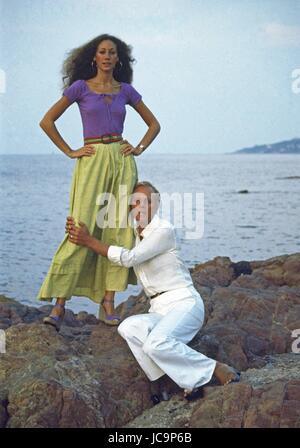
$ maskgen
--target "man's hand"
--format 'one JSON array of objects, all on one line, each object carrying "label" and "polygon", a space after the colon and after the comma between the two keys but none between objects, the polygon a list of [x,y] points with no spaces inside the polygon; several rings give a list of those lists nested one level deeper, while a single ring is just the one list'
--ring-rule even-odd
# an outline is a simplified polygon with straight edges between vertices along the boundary
[{"label": "man's hand", "polygon": [[83,222],[79,221],[80,228],[75,225],[74,217],[68,216],[67,219],[65,229],[69,236],[68,240],[74,244],[87,247],[99,255],[107,257],[109,247],[110,246],[91,236],[87,227]]},{"label": "man's hand", "polygon": [[79,222],[80,227],[75,226],[75,221],[73,217],[69,216],[67,218],[65,229],[67,230],[65,231],[69,233],[69,237],[68,240],[73,243],[77,245],[84,246],[88,246],[91,240],[91,236],[88,229],[86,225],[80,221]]}]

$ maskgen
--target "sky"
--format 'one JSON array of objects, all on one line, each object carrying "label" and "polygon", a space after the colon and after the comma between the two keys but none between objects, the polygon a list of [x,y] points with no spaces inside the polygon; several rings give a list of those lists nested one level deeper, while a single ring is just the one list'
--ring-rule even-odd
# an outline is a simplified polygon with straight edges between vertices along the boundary
[{"label": "sky", "polygon": [[[1,27],[0,39],[0,154],[53,154],[60,152],[38,125],[45,112],[62,96],[61,67],[68,52],[103,33],[113,34],[132,46],[132,53],[135,59],[133,85],[161,124],[161,131],[149,148],[154,153],[176,153],[221,154],[260,144],[267,144],[300,137],[300,90],[292,87],[300,76],[300,0],[292,0],[79,0],[0,0]],[[82,127],[78,106],[75,102],[56,122],[57,129],[73,150],[82,146]],[[135,110],[128,105],[123,137],[136,146],[147,130],[147,126]]]}]

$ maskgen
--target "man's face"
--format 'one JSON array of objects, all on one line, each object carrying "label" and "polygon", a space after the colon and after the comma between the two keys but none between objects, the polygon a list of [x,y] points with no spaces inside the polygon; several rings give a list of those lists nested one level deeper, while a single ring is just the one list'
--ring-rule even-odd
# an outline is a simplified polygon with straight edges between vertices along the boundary
[{"label": "man's face", "polygon": [[159,205],[158,194],[154,193],[150,187],[146,186],[138,186],[134,191],[131,197],[131,204],[130,208],[131,210],[131,214],[137,221],[139,226],[143,228],[150,222],[153,216],[156,212]]}]

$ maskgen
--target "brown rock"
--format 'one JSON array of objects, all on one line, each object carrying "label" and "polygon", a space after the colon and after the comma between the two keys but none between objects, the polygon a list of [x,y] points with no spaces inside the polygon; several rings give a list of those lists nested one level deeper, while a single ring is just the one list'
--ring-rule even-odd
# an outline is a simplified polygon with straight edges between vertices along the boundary
[{"label": "brown rock", "polygon": [[[205,324],[190,344],[195,349],[213,358],[231,365],[243,371],[242,382],[224,387],[214,386],[214,381],[206,386],[204,398],[194,403],[187,403],[182,397],[182,392],[170,381],[174,395],[170,402],[161,403],[153,409],[149,398],[150,392],[149,383],[123,339],[119,336],[116,328],[107,326],[85,312],[76,315],[68,310],[60,332],[42,324],[43,317],[49,313],[51,306],[47,305],[37,308],[24,306],[14,300],[0,296],[0,327],[6,331],[7,352],[0,355],[0,426],[13,427],[120,427],[140,419],[147,425],[155,424],[155,419],[149,417],[157,414],[157,428],[166,421],[169,427],[204,426],[223,427],[299,427],[299,365],[296,376],[294,368],[295,358],[291,363],[289,357],[277,371],[270,360],[273,356],[300,356],[290,353],[293,340],[291,332],[300,327],[300,253],[260,261],[232,263],[228,257],[218,257],[191,270],[194,283],[203,298],[206,312]],[[149,305],[148,301],[141,292],[137,297],[130,297],[117,311],[121,312],[123,317],[148,311]]]},{"label": "brown rock", "polygon": [[300,357],[296,354],[285,354],[265,357],[267,364],[261,369],[249,369],[242,375],[241,382],[224,386],[214,386],[208,385],[204,386],[204,394],[203,398],[187,404],[181,394],[174,395],[169,402],[162,402],[153,408],[146,411],[125,426],[127,428],[140,428],[145,427],[162,428],[240,428],[255,427],[259,428],[278,427],[293,427],[298,428],[300,424]]},{"label": "brown rock", "polygon": [[225,387],[213,388],[201,402],[192,414],[189,421],[189,427],[199,427],[222,428],[228,427],[245,428],[269,428],[284,427],[288,424],[289,427],[299,427],[300,423],[300,400],[290,399],[286,391],[290,388],[294,388],[298,394],[300,390],[300,380],[292,381],[276,381],[270,385],[266,385],[258,389],[254,389],[249,385],[243,384],[229,385]]}]

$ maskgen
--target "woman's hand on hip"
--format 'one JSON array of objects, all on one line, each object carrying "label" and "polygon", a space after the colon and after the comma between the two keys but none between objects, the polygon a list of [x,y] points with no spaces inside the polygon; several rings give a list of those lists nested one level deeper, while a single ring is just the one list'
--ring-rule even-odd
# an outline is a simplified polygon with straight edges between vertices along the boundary
[{"label": "woman's hand on hip", "polygon": [[126,140],[123,140],[121,143],[122,147],[121,152],[124,156],[127,156],[131,154],[136,155],[137,155],[141,154],[142,150],[140,148],[136,148],[132,145]]},{"label": "woman's hand on hip", "polygon": [[73,150],[69,155],[69,157],[73,159],[76,158],[80,158],[85,156],[90,157],[95,154],[96,150],[95,150],[94,146],[89,144],[90,145],[85,145],[82,147],[76,150]]}]

